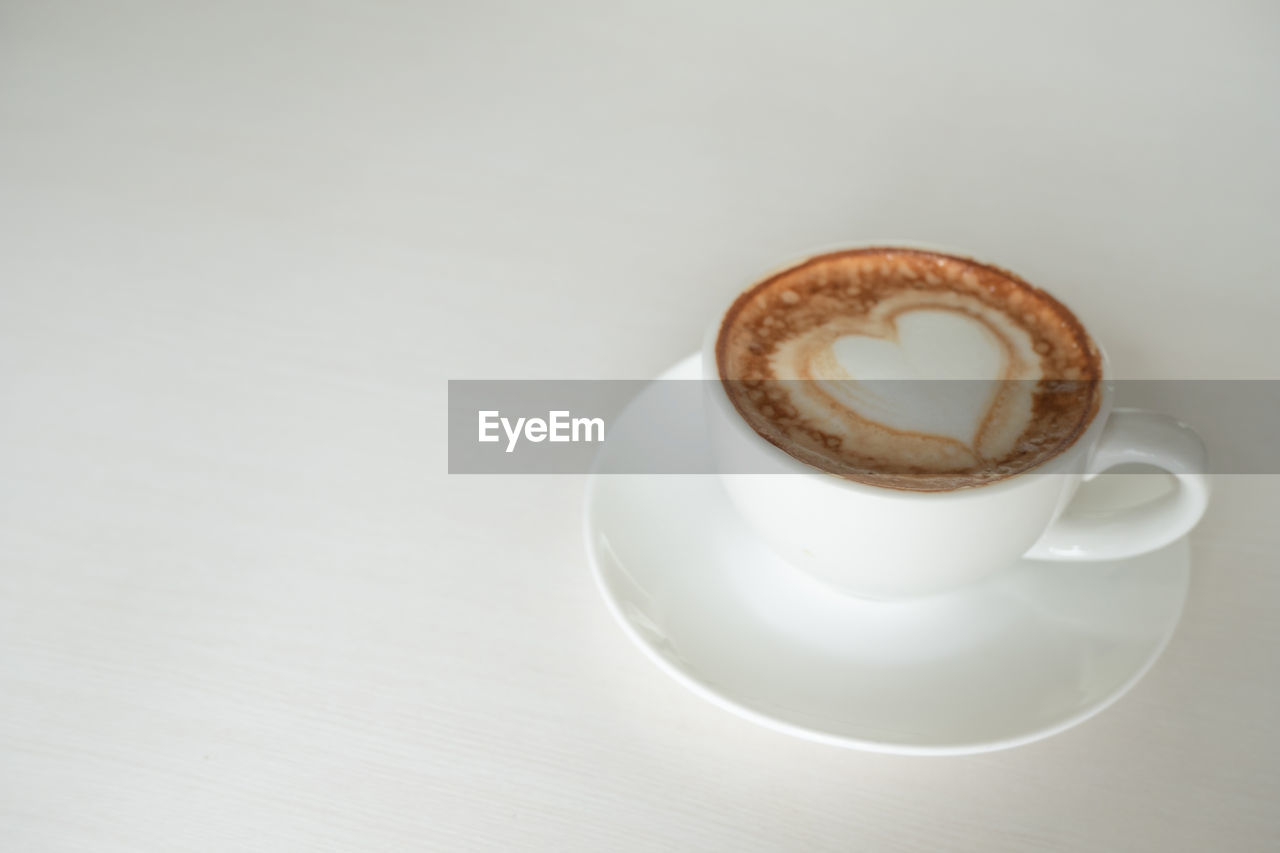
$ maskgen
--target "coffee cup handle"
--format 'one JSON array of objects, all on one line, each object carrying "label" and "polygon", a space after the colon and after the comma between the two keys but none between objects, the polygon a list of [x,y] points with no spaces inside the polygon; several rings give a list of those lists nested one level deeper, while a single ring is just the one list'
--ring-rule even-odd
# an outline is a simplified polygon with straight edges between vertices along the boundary
[{"label": "coffee cup handle", "polygon": [[1188,533],[1198,522],[1207,508],[1210,490],[1206,469],[1206,451],[1203,441],[1190,427],[1167,415],[1133,409],[1115,409],[1109,417],[1084,474],[1085,482],[1122,463],[1141,463],[1164,469],[1178,479],[1178,487],[1160,498],[1141,505],[1101,516],[1074,516],[1068,513],[1058,518],[1025,556],[1030,559],[1064,561],[1087,561],[1129,558],[1164,547]]}]

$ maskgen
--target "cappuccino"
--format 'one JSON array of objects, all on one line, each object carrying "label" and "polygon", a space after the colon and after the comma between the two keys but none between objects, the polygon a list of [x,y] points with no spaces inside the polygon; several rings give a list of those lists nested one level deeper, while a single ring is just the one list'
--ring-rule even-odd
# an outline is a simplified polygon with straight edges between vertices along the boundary
[{"label": "cappuccino", "polygon": [[822,255],[778,273],[746,291],[732,305],[721,322],[715,348],[717,372],[735,409],[760,436],[800,461],[837,476],[877,486],[922,491],[941,491],[985,485],[1032,469],[1070,447],[1097,413],[1102,366],[1099,352],[1073,314],[1051,296],[1006,271],[968,259],[930,251],[899,248],[869,248]]}]

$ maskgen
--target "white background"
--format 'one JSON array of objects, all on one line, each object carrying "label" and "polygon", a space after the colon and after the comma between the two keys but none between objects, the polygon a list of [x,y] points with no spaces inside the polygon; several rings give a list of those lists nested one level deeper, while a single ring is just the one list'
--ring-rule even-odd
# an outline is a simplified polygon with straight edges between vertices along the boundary
[{"label": "white background", "polygon": [[1280,334],[1274,242],[1280,214],[1280,16],[1274,3],[730,3],[8,2],[0,8],[0,848],[15,851],[554,849],[597,850],[1264,850],[1280,839],[1280,576],[1280,477],[1221,477],[1211,511],[1193,538],[1194,580],[1184,620],[1165,656],[1131,694],[1101,716],[1057,738],[1009,752],[959,759],[886,758],[796,741],[725,714],[664,677],[622,636],[596,597],[579,537],[581,477],[450,477],[444,472],[446,378],[651,377],[694,349],[710,314],[756,274],[814,246],[892,236],[954,246],[1017,270],[1074,306],[1127,378],[1277,378]]}]

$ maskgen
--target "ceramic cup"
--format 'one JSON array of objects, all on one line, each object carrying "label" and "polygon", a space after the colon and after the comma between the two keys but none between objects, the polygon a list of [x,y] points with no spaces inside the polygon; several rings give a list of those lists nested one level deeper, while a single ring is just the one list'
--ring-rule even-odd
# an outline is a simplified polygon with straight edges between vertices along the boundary
[{"label": "ceramic cup", "polygon": [[[1204,514],[1210,494],[1203,441],[1189,427],[1170,416],[1139,410],[1113,408],[1114,391],[1104,351],[1100,406],[1086,431],[1063,452],[1026,472],[985,485],[940,492],[905,491],[851,481],[807,465],[760,437],[738,413],[719,379],[714,349],[724,314],[719,314],[711,325],[702,352],[710,442],[717,470],[733,506],[765,543],[790,563],[845,593],[880,599],[928,595],[958,588],[1011,566],[1020,558],[1069,562],[1128,558],[1164,547],[1188,533]],[[1103,516],[1076,517],[1065,511],[1081,483],[1122,463],[1142,463],[1164,469],[1177,479],[1177,489],[1150,503]]]}]

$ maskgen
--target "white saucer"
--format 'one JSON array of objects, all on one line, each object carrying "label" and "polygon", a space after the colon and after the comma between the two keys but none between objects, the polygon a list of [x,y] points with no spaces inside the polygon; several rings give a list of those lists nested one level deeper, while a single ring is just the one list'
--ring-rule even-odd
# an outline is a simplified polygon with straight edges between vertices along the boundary
[{"label": "white saucer", "polygon": [[[1189,583],[1189,549],[1184,539],[1158,552],[1125,561],[1085,564],[1023,562],[965,591],[906,602],[872,602],[842,595],[803,575],[765,549],[729,505],[717,478],[709,475],[594,475],[587,488],[585,519],[586,546],[603,596],[625,631],[660,668],[704,698],[754,722],[799,737],[858,749],[913,754],[962,754],[1013,747],[1054,735],[1101,712],[1134,685],[1159,657],[1179,620]],[[1131,501],[1119,493],[1153,477],[1100,477],[1083,489],[1073,510]],[[638,440],[623,422],[645,402],[647,391],[610,427],[610,445]],[[663,379],[699,378],[696,354],[665,373]]]}]

